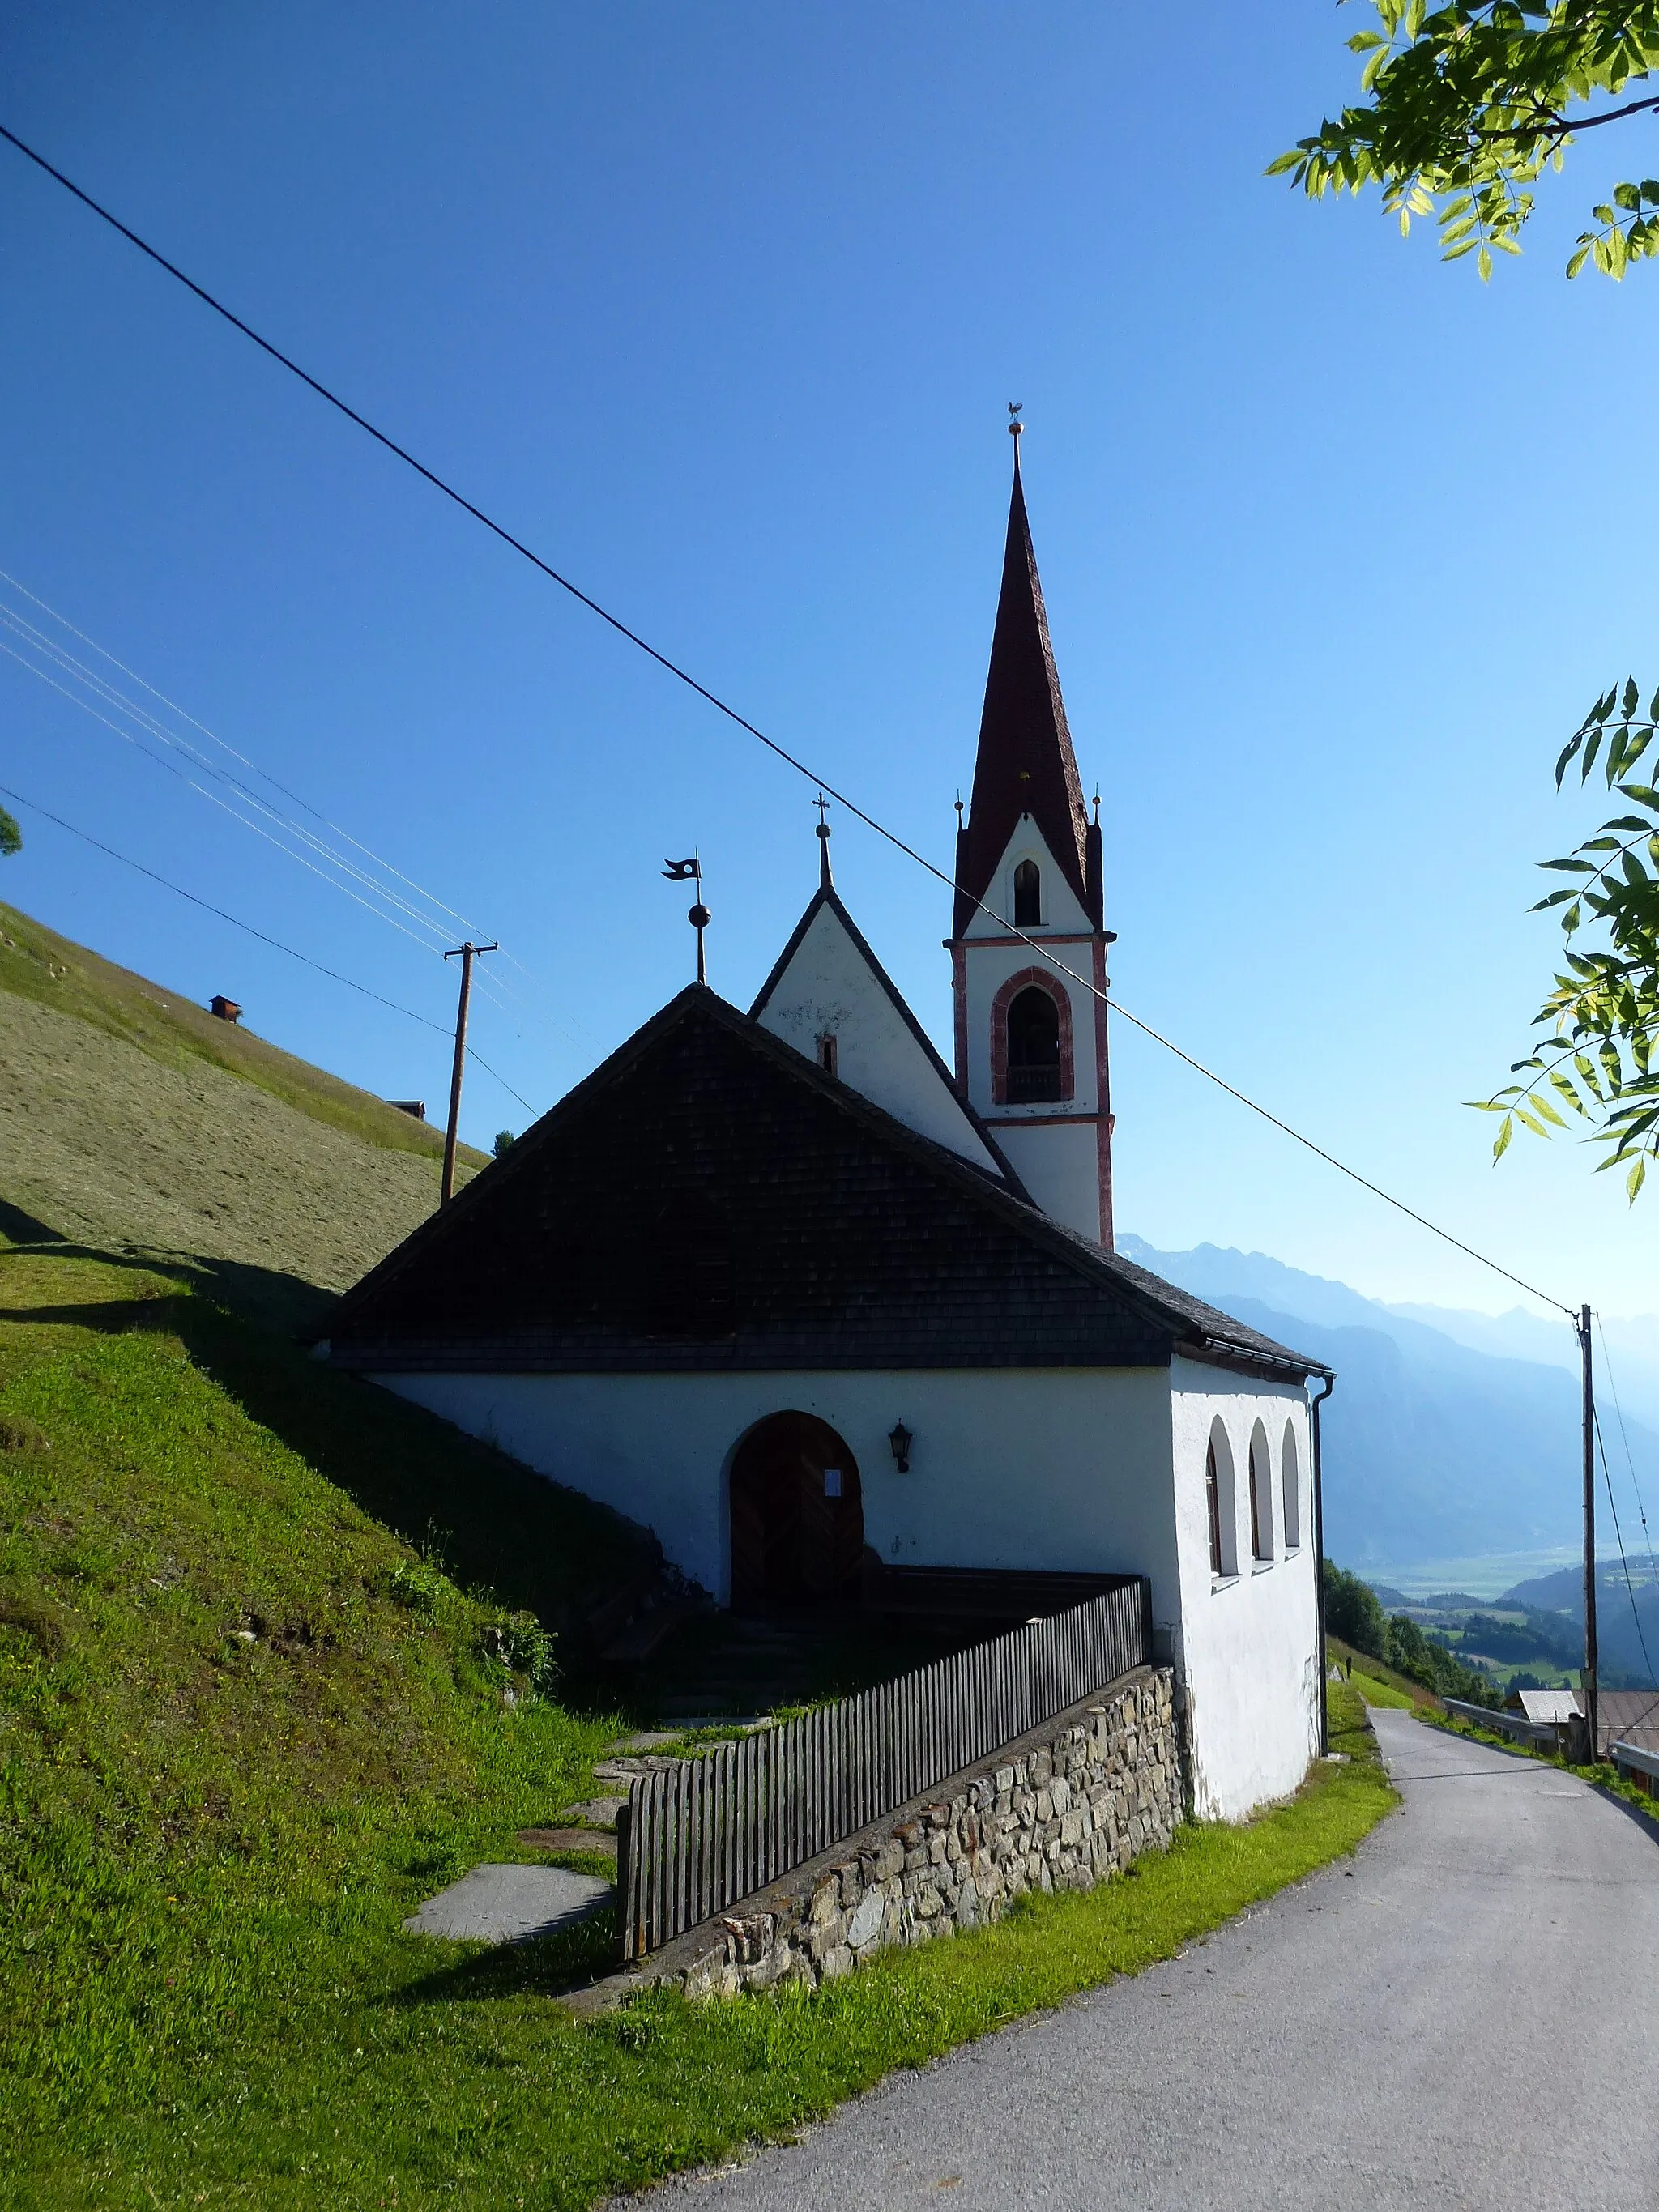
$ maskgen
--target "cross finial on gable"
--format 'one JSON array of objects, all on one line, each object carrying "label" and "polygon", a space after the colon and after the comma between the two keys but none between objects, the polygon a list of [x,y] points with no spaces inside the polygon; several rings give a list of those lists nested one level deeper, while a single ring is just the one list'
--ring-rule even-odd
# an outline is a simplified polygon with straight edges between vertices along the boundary
[{"label": "cross finial on gable", "polygon": [[819,841],[820,854],[820,888],[826,890],[833,888],[830,854],[830,840],[831,834],[827,819],[827,803],[821,791],[814,802],[821,817],[815,833]]}]

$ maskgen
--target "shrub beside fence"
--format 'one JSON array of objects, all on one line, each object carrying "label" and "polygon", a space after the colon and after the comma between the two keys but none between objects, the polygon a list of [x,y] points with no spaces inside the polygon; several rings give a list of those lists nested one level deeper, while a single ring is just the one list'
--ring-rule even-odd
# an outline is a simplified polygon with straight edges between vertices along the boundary
[{"label": "shrub beside fence", "polygon": [[619,1826],[619,1898],[623,1959],[636,1959],[716,1914],[1150,1660],[1150,1588],[1144,1577],[1120,1577],[1099,1595],[859,1694],[634,1781]]}]

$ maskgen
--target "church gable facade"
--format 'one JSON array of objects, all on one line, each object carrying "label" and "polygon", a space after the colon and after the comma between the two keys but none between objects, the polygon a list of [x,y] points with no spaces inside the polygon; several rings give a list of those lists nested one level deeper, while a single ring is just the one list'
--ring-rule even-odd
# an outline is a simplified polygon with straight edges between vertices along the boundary
[{"label": "church gable facade", "polygon": [[823,826],[818,890],[748,1014],[699,983],[683,992],[349,1294],[337,1310],[326,1356],[653,1528],[671,1560],[724,1606],[860,1607],[895,1571],[967,1569],[1000,1577],[1145,1575],[1158,1648],[1182,1684],[1194,1809],[1230,1818],[1297,1787],[1319,1744],[1317,1548],[1309,1378],[1328,1371],[1151,1275],[1113,1252],[1101,833],[1085,817],[1017,471],[971,811],[961,826],[952,936],[957,1073],[947,1068],[835,891]]},{"label": "church gable facade", "polygon": [[879,1104],[907,1127],[943,1146],[1024,1196],[1006,1159],[895,988],[834,890],[830,872],[827,832],[823,838],[820,888],[750,1010],[751,1018],[843,1084]]}]

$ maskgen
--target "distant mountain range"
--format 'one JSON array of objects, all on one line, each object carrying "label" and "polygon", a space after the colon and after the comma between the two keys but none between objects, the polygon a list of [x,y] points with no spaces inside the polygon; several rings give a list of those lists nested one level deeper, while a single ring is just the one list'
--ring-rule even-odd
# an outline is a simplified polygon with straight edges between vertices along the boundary
[{"label": "distant mountain range", "polygon": [[[1576,1546],[1582,1539],[1580,1394],[1571,1334],[1561,1324],[1564,1358],[1534,1356],[1554,1344],[1550,1324],[1518,1311],[1498,1318],[1382,1304],[1341,1284],[1297,1270],[1265,1255],[1204,1245],[1185,1253],[1164,1253],[1129,1235],[1116,1240],[1125,1255],[1265,1333],[1334,1367],[1339,1382],[1323,1416],[1325,1534],[1328,1555],[1368,1577],[1426,1560],[1466,1560]],[[1641,1353],[1649,1322],[1612,1325],[1625,1429],[1638,1483],[1659,1518],[1659,1370]],[[1618,1434],[1603,1416],[1631,1564],[1646,1555]],[[1534,1357],[1508,1356],[1508,1346],[1530,1347]],[[1601,1550],[1611,1548],[1612,1529],[1604,1526]]]},{"label": "distant mountain range", "polygon": [[[1655,1681],[1654,1662],[1659,1660],[1659,1584],[1645,1548],[1639,1555],[1627,1547],[1626,1559],[1598,1558],[1596,1582],[1601,1677],[1607,1686],[1634,1686]],[[1504,1594],[1498,1604],[1561,1613],[1574,1624],[1575,1649],[1583,1625],[1583,1589],[1582,1567],[1573,1566],[1520,1583]]]},{"label": "distant mountain range", "polygon": [[[1566,1368],[1577,1376],[1580,1369],[1577,1335],[1565,1321],[1552,1321],[1516,1307],[1498,1316],[1425,1304],[1390,1304],[1383,1310],[1401,1318],[1423,1322],[1468,1347],[1500,1358],[1516,1358]],[[1594,1346],[1598,1395],[1655,1428],[1659,1428],[1659,1316],[1640,1316],[1598,1321]]]}]

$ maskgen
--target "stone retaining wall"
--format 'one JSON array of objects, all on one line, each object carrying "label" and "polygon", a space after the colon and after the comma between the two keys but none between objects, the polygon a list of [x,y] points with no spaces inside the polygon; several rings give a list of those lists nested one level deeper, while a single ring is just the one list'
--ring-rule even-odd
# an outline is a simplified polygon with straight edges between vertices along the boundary
[{"label": "stone retaining wall", "polygon": [[1182,1814],[1178,1732],[1170,1669],[1140,1668],[1011,1745],[981,1766],[953,1778],[945,1789],[835,1848],[748,1900],[744,1909],[692,1930],[641,1966],[641,1982],[678,1985],[690,1999],[730,1996],[793,1979],[811,1985],[844,1975],[887,1948],[933,1940],[994,1920],[1028,1890],[1085,1889],[1124,1871],[1143,1850],[1166,1847]]}]

